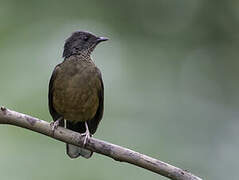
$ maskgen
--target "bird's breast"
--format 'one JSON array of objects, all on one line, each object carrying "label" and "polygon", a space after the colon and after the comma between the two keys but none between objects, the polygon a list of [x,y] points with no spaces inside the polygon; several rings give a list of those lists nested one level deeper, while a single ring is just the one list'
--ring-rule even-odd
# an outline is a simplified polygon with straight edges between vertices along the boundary
[{"label": "bird's breast", "polygon": [[69,68],[65,66],[61,67],[61,71],[58,73],[53,85],[54,90],[53,93],[53,105],[56,110],[59,114],[63,115],[65,119],[73,122],[86,121],[92,119],[96,113],[97,109],[99,105],[98,91],[99,85],[99,80],[95,73],[95,66],[90,66],[86,64],[74,64],[73,68],[71,64]]}]

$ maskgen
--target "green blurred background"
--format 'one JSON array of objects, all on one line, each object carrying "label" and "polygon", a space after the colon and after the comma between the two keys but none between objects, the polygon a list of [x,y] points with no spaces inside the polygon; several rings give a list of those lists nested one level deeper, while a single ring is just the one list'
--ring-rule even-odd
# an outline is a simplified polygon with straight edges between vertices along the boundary
[{"label": "green blurred background", "polygon": [[[29,114],[51,122],[47,104],[48,82],[54,66],[62,61],[61,57],[64,41],[74,30],[87,30],[101,36],[109,37],[110,41],[103,43],[97,47],[92,56],[98,66],[102,71],[105,87],[105,113],[95,137],[130,148],[188,170],[205,179],[223,179],[238,180],[239,158],[238,154],[239,146],[239,114],[238,110],[239,104],[238,60],[239,52],[239,1],[221,0],[216,1],[198,0],[183,0],[179,1],[161,0],[123,0],[119,1],[101,0],[82,1],[78,0],[53,1],[41,0],[12,0],[0,1],[0,104],[17,111]],[[0,130],[0,180],[63,180],[67,179],[76,180],[80,179],[89,180],[116,180],[127,179],[142,180],[146,179],[155,180],[167,179],[156,174],[125,163],[120,163],[95,153],[92,158],[87,160],[81,158],[74,160],[69,159],[65,153],[65,144],[39,134],[24,129],[1,125]]]}]

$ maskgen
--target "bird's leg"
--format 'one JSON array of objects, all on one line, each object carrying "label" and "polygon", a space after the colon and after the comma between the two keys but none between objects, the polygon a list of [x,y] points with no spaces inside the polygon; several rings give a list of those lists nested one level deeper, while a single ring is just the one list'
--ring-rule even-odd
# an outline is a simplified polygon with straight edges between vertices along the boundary
[{"label": "bird's leg", "polygon": [[83,146],[84,148],[88,139],[89,137],[90,139],[90,133],[87,122],[85,122],[85,124],[86,130],[84,134],[81,135],[85,136],[84,143],[83,141]]},{"label": "bird's leg", "polygon": [[58,118],[57,120],[50,123],[51,128],[53,132],[54,134],[54,132],[58,127],[62,120],[64,120],[63,117]]}]

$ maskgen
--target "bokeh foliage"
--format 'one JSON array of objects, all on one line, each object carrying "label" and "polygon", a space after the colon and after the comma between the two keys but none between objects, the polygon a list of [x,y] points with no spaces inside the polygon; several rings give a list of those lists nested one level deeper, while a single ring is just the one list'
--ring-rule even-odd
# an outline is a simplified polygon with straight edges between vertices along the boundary
[{"label": "bokeh foliage", "polygon": [[[199,0],[183,0],[179,1],[161,0],[130,0],[113,1],[105,0],[97,1],[67,0],[61,1],[53,0],[49,1],[45,0],[10,0],[6,1],[0,0],[0,103],[12,109],[51,121],[47,105],[48,82],[54,66],[61,61],[62,49],[65,39],[74,31],[79,29],[88,30],[98,35],[110,37],[110,41],[103,43],[97,48],[92,56],[102,72],[105,85],[105,111],[104,118],[95,136],[114,143],[125,146],[191,171],[206,179],[223,179],[238,180],[239,159],[237,155],[239,146],[238,116],[239,98],[238,72],[239,64],[238,57],[239,33],[239,5],[238,1],[222,0],[215,1]],[[157,175],[130,165],[116,162],[96,154],[89,160],[82,159],[70,160],[65,154],[65,144],[32,132],[18,128],[6,126],[0,126],[0,179],[16,180],[65,179],[96,179],[100,180],[115,179],[166,179]]]}]

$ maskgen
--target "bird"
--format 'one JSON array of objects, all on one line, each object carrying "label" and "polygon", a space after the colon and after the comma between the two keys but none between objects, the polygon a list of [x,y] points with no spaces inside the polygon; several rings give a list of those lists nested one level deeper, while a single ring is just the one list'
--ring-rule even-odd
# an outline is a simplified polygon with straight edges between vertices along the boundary
[{"label": "bird", "polygon": [[83,148],[88,140],[96,131],[99,123],[103,117],[104,105],[104,87],[101,72],[91,58],[91,54],[95,48],[100,42],[106,41],[109,39],[104,37],[99,37],[87,31],[74,31],[71,35],[65,42],[64,46],[63,55],[64,60],[54,68],[54,69],[49,82],[48,99],[48,108],[53,120],[51,124],[53,132],[59,126],[64,127],[73,131],[80,133],[85,136],[83,147],[79,147],[71,144],[66,144],[66,149],[67,155],[71,158],[76,158],[80,156],[86,158],[90,158],[94,152]]}]

